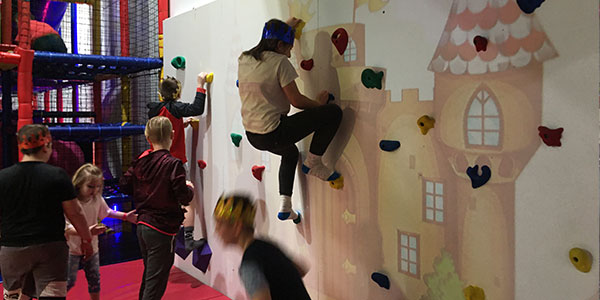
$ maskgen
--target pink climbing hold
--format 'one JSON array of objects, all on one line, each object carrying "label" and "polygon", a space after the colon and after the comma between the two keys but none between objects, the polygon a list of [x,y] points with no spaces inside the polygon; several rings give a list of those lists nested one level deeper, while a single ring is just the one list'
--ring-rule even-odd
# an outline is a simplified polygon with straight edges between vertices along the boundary
[{"label": "pink climbing hold", "polygon": [[206,162],[202,160],[199,160],[197,161],[199,168],[204,169],[206,168],[207,164]]},{"label": "pink climbing hold", "polygon": [[331,39],[333,43],[340,55],[342,55],[345,51],[348,44],[348,35],[347,31],[343,28],[339,28],[333,32]]},{"label": "pink climbing hold", "polygon": [[313,59],[308,59],[310,60],[305,60],[301,61],[301,65],[300,63],[301,68],[307,71],[310,71],[313,67],[314,63]]},{"label": "pink climbing hold", "polygon": [[265,166],[261,166],[255,165],[252,168],[252,173],[255,178],[260,181],[262,181],[262,175],[265,169]]}]

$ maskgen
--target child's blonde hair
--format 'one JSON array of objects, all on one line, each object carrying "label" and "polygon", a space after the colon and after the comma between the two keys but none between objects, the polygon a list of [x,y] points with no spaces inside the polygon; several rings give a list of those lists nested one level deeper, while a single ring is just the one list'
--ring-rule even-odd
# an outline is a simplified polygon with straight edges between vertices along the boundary
[{"label": "child's blonde hair", "polygon": [[149,120],[146,124],[145,131],[145,135],[151,143],[164,144],[171,138],[171,134],[173,130],[172,125],[169,119],[163,116],[155,116]]},{"label": "child's blonde hair", "polygon": [[78,193],[81,186],[91,178],[103,180],[103,175],[101,169],[94,165],[90,163],[86,163],[77,170],[73,176],[72,181],[73,185]]}]

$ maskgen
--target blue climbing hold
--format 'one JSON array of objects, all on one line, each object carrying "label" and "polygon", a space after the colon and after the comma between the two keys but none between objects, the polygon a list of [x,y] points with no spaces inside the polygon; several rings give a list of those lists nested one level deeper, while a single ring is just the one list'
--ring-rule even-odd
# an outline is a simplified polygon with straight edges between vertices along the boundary
[{"label": "blue climbing hold", "polygon": [[327,104],[335,100],[335,96],[333,94],[329,93],[328,97]]},{"label": "blue climbing hold", "polygon": [[385,275],[381,273],[377,272],[374,272],[373,274],[372,272],[371,279],[374,281],[381,287],[389,290],[390,288],[390,283],[389,278]]},{"label": "blue climbing hold", "polygon": [[478,173],[479,167],[480,166],[476,165],[473,167],[468,167],[466,171],[467,175],[471,178],[472,188],[476,189],[482,186],[488,182],[491,177],[491,171],[489,167],[484,165],[481,168],[481,175]]},{"label": "blue climbing hold", "polygon": [[546,0],[517,0],[517,3],[521,10],[527,14],[530,14],[534,12],[537,8],[541,6],[541,4]]},{"label": "blue climbing hold", "polygon": [[240,88],[239,87],[239,80],[236,80],[236,87]]},{"label": "blue climbing hold", "polygon": [[381,140],[379,144],[380,149],[384,151],[388,151],[389,152],[394,151],[399,148],[401,144],[400,143],[399,141],[389,140]]}]

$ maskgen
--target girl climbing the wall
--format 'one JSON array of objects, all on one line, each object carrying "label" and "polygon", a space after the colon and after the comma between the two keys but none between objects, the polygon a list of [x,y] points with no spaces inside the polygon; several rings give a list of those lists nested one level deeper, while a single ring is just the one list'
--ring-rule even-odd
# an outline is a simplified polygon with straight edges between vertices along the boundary
[{"label": "girl climbing the wall", "polygon": [[[238,60],[239,65],[238,74],[242,121],[245,128],[248,140],[256,149],[269,151],[282,157],[279,172],[279,192],[281,196],[281,207],[277,217],[281,220],[293,220],[297,225],[301,220],[300,214],[292,209],[291,198],[296,167],[299,153],[295,143],[312,133],[314,133],[306,159],[301,170],[306,174],[315,176],[325,181],[333,181],[342,182],[343,178],[339,173],[325,166],[322,161],[322,157],[336,133],[342,119],[342,110],[336,104],[327,104],[329,97],[328,91],[321,91],[315,100],[310,99],[300,93],[295,82],[298,75],[289,60],[295,37],[295,28],[301,20],[292,17],[286,23],[277,19],[269,20],[264,26],[261,40],[255,47],[242,53]],[[304,111],[288,116],[291,105]]]}]

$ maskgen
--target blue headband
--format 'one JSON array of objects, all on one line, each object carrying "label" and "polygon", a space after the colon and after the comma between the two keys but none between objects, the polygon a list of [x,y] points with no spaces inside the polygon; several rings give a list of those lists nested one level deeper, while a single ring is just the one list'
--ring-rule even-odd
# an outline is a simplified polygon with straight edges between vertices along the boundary
[{"label": "blue headband", "polygon": [[276,39],[284,42],[288,44],[293,45],[295,36],[295,30],[288,25],[286,23],[286,26],[276,31],[276,30],[271,29],[267,29],[267,23],[265,23],[265,25],[263,29],[262,38],[265,39]]}]

